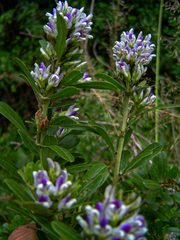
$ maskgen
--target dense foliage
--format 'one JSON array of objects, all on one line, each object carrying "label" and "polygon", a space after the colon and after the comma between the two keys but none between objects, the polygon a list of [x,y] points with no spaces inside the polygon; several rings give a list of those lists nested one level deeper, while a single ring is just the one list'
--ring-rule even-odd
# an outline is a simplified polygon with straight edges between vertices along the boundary
[{"label": "dense foliage", "polygon": [[[100,239],[131,239],[139,239],[139,231],[149,239],[178,239],[180,235],[179,217],[180,190],[179,165],[180,161],[179,144],[179,58],[180,47],[179,20],[180,3],[176,0],[165,1],[163,6],[159,85],[159,120],[158,125],[159,143],[155,143],[154,114],[152,110],[155,97],[151,92],[155,92],[155,72],[157,63],[154,58],[145,63],[120,55],[117,49],[121,48],[122,32],[127,30],[131,40],[132,27],[136,35],[143,30],[143,36],[152,35],[151,42],[156,44],[157,38],[160,1],[151,0],[147,1],[95,1],[93,6],[93,1],[68,1],[69,6],[79,9],[83,6],[87,16],[91,10],[93,14],[93,25],[91,26],[91,16],[87,21],[87,29],[92,28],[93,40],[84,41],[88,36],[89,30],[82,32],[68,22],[58,16],[57,27],[62,36],[54,34],[52,24],[43,29],[47,21],[46,11],[51,13],[56,4],[52,1],[24,1],[16,0],[10,5],[5,1],[0,2],[0,51],[1,55],[0,66],[0,135],[1,194],[0,239],[5,240],[19,226],[35,221],[37,229],[36,234],[38,239]],[[124,208],[128,209],[121,224],[122,237],[111,234],[109,238],[94,227],[97,220],[102,229],[109,223],[114,229],[117,225],[116,217]],[[110,204],[116,204],[117,213],[107,219]],[[41,181],[48,182],[49,189],[40,187]],[[93,211],[104,215],[97,219]],[[131,74],[137,80],[132,84],[130,78]],[[135,67],[139,63],[141,65],[136,74]],[[86,60],[87,65],[78,66]],[[148,71],[144,69],[148,63]],[[119,157],[120,165],[116,165]],[[65,186],[63,191],[61,185]]]}]

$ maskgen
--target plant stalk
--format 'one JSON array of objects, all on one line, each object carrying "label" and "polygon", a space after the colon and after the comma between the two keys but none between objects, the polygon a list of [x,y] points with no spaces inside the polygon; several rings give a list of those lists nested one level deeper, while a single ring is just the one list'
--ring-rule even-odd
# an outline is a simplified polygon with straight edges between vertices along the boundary
[{"label": "plant stalk", "polygon": [[[156,68],[156,72],[155,89],[155,93],[156,97],[155,106],[156,107],[158,106],[159,94],[158,96],[159,84],[159,74],[160,52],[160,40],[162,24],[162,16],[163,4],[163,0],[161,0],[160,4],[159,17],[158,28],[157,45]],[[158,113],[158,109],[156,109],[155,112],[155,142],[158,142],[158,122],[159,118]]]},{"label": "plant stalk", "polygon": [[123,112],[123,119],[120,138],[119,143],[117,155],[116,160],[114,172],[113,185],[113,186],[117,186],[116,185],[118,181],[119,170],[121,163],[123,147],[124,143],[125,133],[127,123],[128,113],[128,109],[129,95],[126,95],[125,100]]}]

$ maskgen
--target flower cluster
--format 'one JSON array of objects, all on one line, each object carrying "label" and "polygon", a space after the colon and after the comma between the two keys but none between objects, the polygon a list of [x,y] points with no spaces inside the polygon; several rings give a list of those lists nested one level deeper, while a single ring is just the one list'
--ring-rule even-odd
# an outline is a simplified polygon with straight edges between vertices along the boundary
[{"label": "flower cluster", "polygon": [[129,81],[129,82],[133,80],[134,85],[135,84],[147,70],[147,67],[144,67],[144,65],[148,65],[154,56],[157,56],[154,54],[152,54],[154,50],[155,45],[150,42],[151,37],[151,33],[147,35],[143,41],[142,33],[141,31],[136,39],[133,28],[128,31],[122,33],[121,36],[120,42],[118,41],[115,42],[115,46],[113,48],[113,57],[116,62],[116,73],[119,75],[124,76],[125,79]]},{"label": "flower cluster", "polygon": [[155,95],[151,93],[151,87],[147,88],[145,92],[145,90],[137,91],[138,89],[136,91],[136,86],[134,86],[133,89],[132,99],[135,104],[139,106],[139,108],[151,105],[154,101],[155,101],[156,97]]},{"label": "flower cluster", "polygon": [[110,240],[129,240],[146,239],[144,236],[148,230],[144,217],[138,214],[141,202],[141,198],[139,197],[136,198],[135,193],[129,194],[123,201],[122,191],[120,190],[116,199],[115,196],[115,187],[113,187],[110,184],[105,191],[105,199],[103,203],[100,202],[96,203],[95,208],[94,208],[89,205],[85,206],[86,214],[86,221],[80,215],[76,218],[80,225],[83,229],[82,235],[83,239],[92,239],[97,240],[95,239]]},{"label": "flower cluster", "polygon": [[49,22],[48,24],[44,26],[44,31],[50,36],[55,39],[56,39],[57,35],[58,35],[57,24],[57,15],[56,11],[64,18],[66,25],[67,30],[68,28],[68,37],[66,41],[66,44],[73,41],[83,41],[87,38],[92,38],[91,34],[90,36],[92,21],[91,23],[92,18],[92,14],[88,15],[88,16],[83,12],[84,8],[82,8],[79,10],[75,8],[69,7],[67,1],[64,2],[60,1],[57,3],[57,7],[53,9],[53,14],[49,13],[45,15],[49,17]]},{"label": "flower cluster", "polygon": [[35,70],[30,72],[37,86],[42,89],[46,89],[46,91],[48,91],[53,87],[57,87],[62,79],[63,77],[63,73],[60,74],[60,67],[58,67],[54,74],[50,73],[51,65],[50,65],[46,68],[43,62],[41,62],[40,67],[37,63],[33,64],[35,65]]},{"label": "flower cluster", "polygon": [[38,197],[38,202],[42,204],[45,207],[50,208],[54,205],[60,212],[64,207],[68,209],[72,207],[72,205],[76,203],[78,201],[75,199],[70,199],[71,197],[71,193],[75,188],[78,185],[73,185],[71,181],[68,179],[68,175],[66,170],[61,170],[60,166],[57,162],[53,162],[50,158],[47,159],[49,166],[49,175],[46,170],[41,170],[37,172],[35,171],[33,172],[34,184],[34,188],[36,189],[36,193]]}]

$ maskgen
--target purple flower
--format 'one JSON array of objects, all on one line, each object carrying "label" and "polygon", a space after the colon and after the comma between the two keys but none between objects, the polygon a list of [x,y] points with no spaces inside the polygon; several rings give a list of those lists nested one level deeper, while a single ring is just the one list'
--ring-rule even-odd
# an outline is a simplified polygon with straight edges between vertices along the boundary
[{"label": "purple flower", "polygon": [[[105,198],[103,203],[97,202],[94,208],[89,205],[85,206],[86,216],[86,221],[80,215],[76,218],[80,225],[83,229],[81,236],[86,239],[86,237],[94,239],[94,238],[103,239],[115,240],[138,239],[146,234],[147,230],[147,225],[143,216],[138,215],[139,207],[141,203],[141,198],[139,197],[136,198],[134,192],[123,201],[122,191],[119,192],[118,195],[120,199],[117,199],[115,195],[115,188],[110,185],[105,189]],[[129,37],[132,39],[132,36]]]},{"label": "purple flower", "polygon": [[50,207],[55,203],[57,206],[57,210],[60,211],[64,208],[70,209],[77,201],[76,199],[71,199],[71,192],[74,187],[71,181],[68,180],[68,175],[66,170],[62,170],[57,162],[53,162],[49,157],[47,160],[48,161],[49,169],[49,174],[44,170],[36,172],[35,170],[33,173],[34,181],[34,185],[35,191],[38,197],[38,202],[44,206],[48,208],[52,208]]},{"label": "purple flower", "polygon": [[[124,75],[125,79],[131,79],[131,73],[133,70],[133,76],[132,76],[134,80],[133,83],[137,82],[146,71],[148,69],[143,67],[144,65],[148,65],[149,63],[155,55],[156,54],[152,54],[154,50],[155,45],[150,42],[151,37],[151,33],[147,35],[143,41],[142,33],[141,31],[136,39],[136,37],[133,29],[128,30],[130,31],[124,32],[121,35],[120,41],[116,41],[114,46],[113,49],[113,57],[116,62],[116,71],[117,75],[122,73]],[[128,65],[128,68],[124,66]],[[124,65],[121,64],[124,63]]]},{"label": "purple flower", "polygon": [[88,73],[84,73],[83,78],[79,79],[78,82],[88,82],[92,81],[92,78],[88,76],[90,75]]},{"label": "purple flower", "polygon": [[34,65],[35,65],[34,73],[33,71],[30,72],[35,81],[38,86],[39,84],[39,87],[44,88],[46,83],[46,81],[48,78],[50,74],[50,71],[51,65],[50,65],[46,68],[43,62],[42,61],[39,67],[38,64],[35,63]]},{"label": "purple flower", "polygon": [[66,25],[66,27],[69,31],[70,35],[70,41],[83,41],[87,38],[92,38],[91,34],[90,36],[89,34],[91,30],[92,21],[92,14],[88,15],[87,17],[85,13],[83,13],[84,8],[78,9],[70,7],[66,0],[65,2],[59,1],[57,5],[56,9],[53,9],[53,14],[49,13],[45,15],[48,16],[49,22],[48,24],[44,26],[44,31],[51,36],[51,37],[56,38],[58,34],[57,27],[57,19],[56,10],[58,11],[60,15],[64,18]]}]

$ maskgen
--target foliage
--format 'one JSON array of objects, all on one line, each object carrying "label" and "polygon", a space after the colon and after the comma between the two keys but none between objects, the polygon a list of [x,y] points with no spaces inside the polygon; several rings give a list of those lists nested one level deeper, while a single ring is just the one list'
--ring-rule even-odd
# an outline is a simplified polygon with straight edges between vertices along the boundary
[{"label": "foliage", "polygon": [[[0,156],[1,176],[1,210],[0,239],[6,239],[19,226],[32,222],[36,222],[36,234],[38,239],[82,239],[91,240],[102,239],[109,240],[134,239],[178,239],[180,232],[179,218],[180,188],[180,173],[176,158],[179,160],[178,141],[178,102],[178,76],[179,50],[177,42],[178,34],[177,14],[179,10],[179,3],[175,1],[166,1],[163,23],[169,23],[162,30],[164,44],[161,49],[161,65],[160,98],[161,104],[155,108],[152,105],[156,97],[151,92],[153,92],[155,60],[151,62],[155,46],[150,41],[152,31],[152,42],[156,42],[157,22],[159,11],[159,2],[152,0],[146,2],[146,8],[141,9],[141,1],[115,2],[104,1],[95,3],[92,35],[94,39],[90,36],[92,15],[86,15],[83,9],[77,10],[84,6],[88,12],[90,8],[88,1],[68,1],[69,6],[61,1],[52,14],[48,13],[49,21],[42,29],[45,20],[44,13],[48,10],[45,1],[25,2],[17,1],[15,8],[9,9],[4,3],[4,9],[0,19],[0,31],[2,40],[0,46],[2,51],[1,74],[1,93],[0,112],[11,124],[2,122],[1,152]],[[154,127],[153,112],[156,109],[161,113],[159,127],[160,143],[154,142]],[[135,35],[132,26],[137,32],[143,29],[146,36],[143,41],[143,34]],[[131,30],[122,33],[126,26]],[[35,60],[34,70],[29,71]],[[20,96],[18,88],[23,90]],[[38,38],[41,47],[39,52]],[[145,66],[150,64],[148,71]],[[174,57],[171,63],[172,52]],[[89,47],[86,46],[88,38]],[[89,70],[90,76],[85,72]],[[170,151],[174,147],[176,151]]]}]

